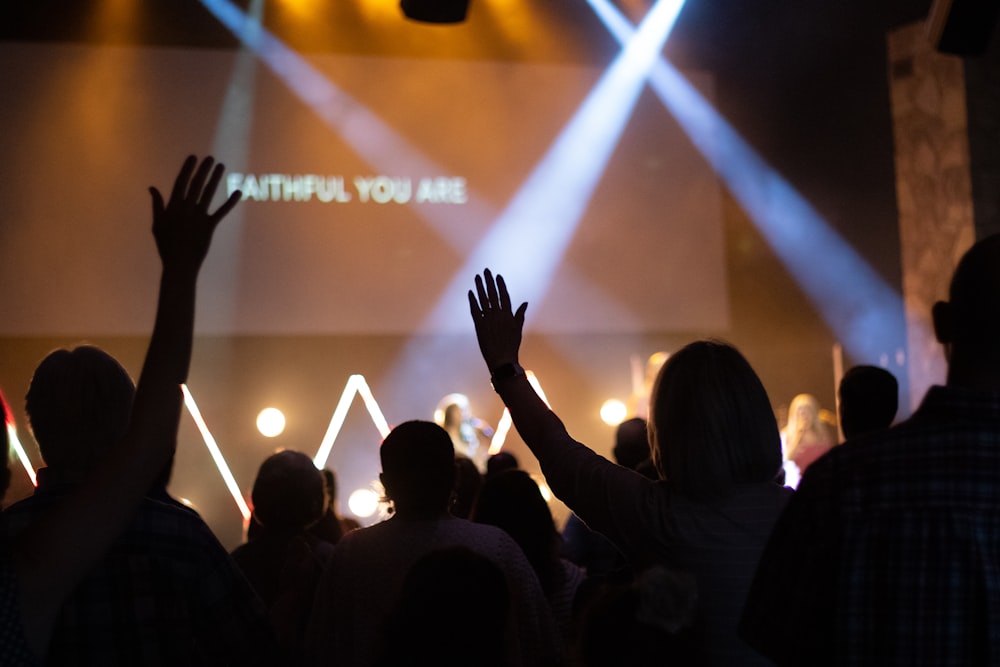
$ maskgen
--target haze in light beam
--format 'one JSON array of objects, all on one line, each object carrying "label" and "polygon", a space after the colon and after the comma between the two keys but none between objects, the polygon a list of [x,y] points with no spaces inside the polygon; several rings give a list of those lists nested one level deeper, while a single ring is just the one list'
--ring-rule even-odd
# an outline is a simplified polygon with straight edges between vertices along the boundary
[{"label": "haze in light beam", "polygon": [[[332,130],[363,159],[377,171],[416,174],[441,174],[449,172],[423,154],[416,146],[347,93],[339,88],[295,50],[285,44],[229,0],[201,0],[202,4],[279,78],[299,100],[305,104]],[[460,241],[454,230],[464,228],[463,222],[469,219],[490,219],[496,211],[469,189],[467,203],[461,207],[410,208],[436,230],[440,240],[462,254],[469,252]]]},{"label": "haze in light beam", "polygon": [[[886,351],[887,341],[904,339],[899,329],[903,311],[901,298],[780,174],[761,158],[700,93],[667,61],[658,58],[650,74],[650,86],[738,201],[838,338],[856,359],[875,363]],[[637,30],[608,1],[592,0],[591,4],[615,38],[623,43],[631,39]],[[823,248],[818,257],[815,248]]]},{"label": "haze in light beam", "polygon": [[640,26],[633,34],[500,215],[440,298],[429,319],[433,323],[453,320],[459,311],[464,318],[465,295],[473,276],[487,266],[516,277],[522,293],[522,300],[533,302],[541,301],[611,156],[630,117],[651,69],[664,45],[683,5],[683,0],[659,0],[649,11]]}]

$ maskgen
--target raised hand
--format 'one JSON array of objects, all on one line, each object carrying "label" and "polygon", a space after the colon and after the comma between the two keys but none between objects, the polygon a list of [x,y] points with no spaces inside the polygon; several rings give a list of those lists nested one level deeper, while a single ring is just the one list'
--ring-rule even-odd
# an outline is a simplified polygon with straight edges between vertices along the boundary
[{"label": "raised hand", "polygon": [[468,292],[470,308],[480,349],[491,375],[499,368],[508,364],[518,364],[518,354],[521,341],[527,302],[522,303],[515,312],[512,308],[511,300],[503,276],[497,275],[495,281],[490,269],[485,269],[482,278],[478,274],[475,279],[476,290]]},{"label": "raised hand", "polygon": [[[136,508],[174,455],[182,399],[179,384],[186,381],[191,357],[197,273],[207,254],[216,224],[232,209],[242,195],[237,191],[212,214],[207,209],[222,177],[223,166],[208,156],[200,164],[190,155],[181,168],[167,204],[156,188],[150,188],[153,202],[153,232],[163,265],[156,319],[132,407],[128,429],[78,491],[18,536],[11,549],[21,595],[21,623],[26,641],[36,656],[44,657],[56,615],[66,597],[104,553],[133,516]],[[0,618],[0,631],[8,628]],[[67,543],[75,546],[70,551],[64,548]]]},{"label": "raised hand", "polygon": [[215,228],[219,222],[236,204],[243,195],[237,190],[214,212],[209,213],[209,207],[223,175],[224,164],[215,164],[213,157],[206,157],[198,164],[197,158],[191,154],[185,161],[175,181],[169,200],[166,205],[160,192],[154,187],[149,188],[153,202],[153,232],[159,253],[165,269],[186,271],[196,275],[207,254]]}]

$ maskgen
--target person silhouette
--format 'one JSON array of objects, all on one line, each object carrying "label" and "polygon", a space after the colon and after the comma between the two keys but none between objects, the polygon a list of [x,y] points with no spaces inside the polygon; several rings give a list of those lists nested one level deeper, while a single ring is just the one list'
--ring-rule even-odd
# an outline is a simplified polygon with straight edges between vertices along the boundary
[{"label": "person silhouette", "polygon": [[324,477],[307,454],[292,450],[281,450],[264,459],[252,487],[253,519],[257,527],[249,541],[232,550],[232,557],[268,609],[270,619],[287,661],[294,664],[301,662],[301,647],[313,596],[324,566],[332,556],[333,546],[307,531],[321,517],[324,507]]},{"label": "person silhouette", "polygon": [[773,481],[781,467],[780,436],[765,388],[745,358],[732,346],[716,341],[697,341],[670,355],[657,376],[651,395],[649,423],[650,451],[660,479],[655,481],[611,462],[571,438],[562,422],[535,392],[518,360],[527,303],[514,310],[505,282],[487,269],[467,295],[477,338],[495,390],[507,406],[519,434],[538,459],[550,489],[576,514],[615,544],[638,573],[658,564],[693,575],[705,621],[704,643],[713,664],[763,665],[768,663],[737,637],[737,623],[760,553],[779,514],[793,492]]},{"label": "person silhouette", "polygon": [[[3,606],[0,664],[12,665],[44,660],[49,664],[147,664],[152,660],[194,665],[211,656],[245,657],[250,665],[271,658],[274,642],[259,602],[243,578],[225,579],[226,573],[239,574],[208,528],[193,513],[148,498],[174,453],[181,408],[181,383],[186,381],[192,354],[196,279],[217,225],[241,198],[237,190],[214,212],[209,210],[224,169],[211,158],[189,156],[182,166],[167,201],[156,188],[150,188],[153,205],[153,234],[163,267],[156,318],[138,385],[134,388],[125,370],[106,352],[90,346],[59,350],[46,357],[33,375],[26,402],[30,425],[49,467],[40,470],[35,494],[7,508],[2,515],[2,555],[9,557],[4,588],[14,579],[21,602],[15,617]],[[179,547],[194,540],[199,535],[196,562],[204,563],[212,544],[221,569],[203,573],[201,626],[164,623],[163,600],[177,600],[172,586],[180,582],[150,568],[150,560],[175,564],[174,572],[189,569]],[[159,551],[134,539],[138,531],[163,536],[173,527],[184,532],[184,540],[158,542]],[[220,623],[209,622],[210,597],[232,604]],[[146,574],[142,587],[113,585],[130,577],[126,559]],[[151,560],[128,558],[145,549]],[[30,655],[17,654],[27,644]],[[9,642],[12,633],[25,640]]]},{"label": "person silhouette", "polygon": [[841,429],[846,439],[851,439],[872,432],[882,430],[891,426],[898,409],[898,381],[887,369],[868,365],[860,365],[851,368],[844,375],[838,387],[839,401],[839,414]]},{"label": "person silhouette", "polygon": [[[369,665],[378,656],[379,630],[386,621],[402,589],[404,578],[418,559],[428,553],[446,547],[463,546],[487,558],[504,572],[511,599],[504,660],[511,665],[549,665],[557,663],[560,655],[558,632],[535,573],[517,543],[500,528],[478,524],[452,515],[449,510],[455,477],[455,450],[450,436],[442,427],[430,421],[414,420],[397,425],[386,437],[380,448],[382,471],[380,478],[394,510],[389,520],[348,533],[339,541],[319,586],[306,635],[306,659],[313,665]],[[441,616],[437,621],[445,628],[450,619]],[[451,610],[452,614],[463,614],[462,609]]]},{"label": "person silhouette", "polygon": [[948,357],[947,384],[930,388],[912,417],[893,427],[848,440],[811,465],[769,539],[745,607],[741,631],[748,642],[780,665],[882,664],[935,665],[991,664],[1000,652],[1000,581],[995,574],[1000,549],[1000,362],[1000,235],[977,241],[961,259],[952,278],[948,300],[935,303],[932,314],[935,332]]}]

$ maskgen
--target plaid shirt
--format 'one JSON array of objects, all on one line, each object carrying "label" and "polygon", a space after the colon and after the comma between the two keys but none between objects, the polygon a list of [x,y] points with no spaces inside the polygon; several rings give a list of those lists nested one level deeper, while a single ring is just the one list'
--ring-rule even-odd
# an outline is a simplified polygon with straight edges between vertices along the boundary
[{"label": "plaid shirt", "polygon": [[[47,663],[54,665],[250,665],[265,664],[274,657],[275,645],[264,607],[213,533],[193,511],[146,498],[123,534],[119,536],[100,564],[82,581],[64,605],[52,635]],[[39,486],[34,495],[10,507],[4,512],[8,534],[15,535],[68,491],[68,487],[54,484],[44,468],[39,473]]]},{"label": "plaid shirt", "polygon": [[748,642],[781,664],[896,665],[1000,665],[1000,392],[983,392],[950,387],[933,387],[913,417],[895,428],[838,446],[810,467],[775,529],[762,560],[743,615],[743,633]]}]

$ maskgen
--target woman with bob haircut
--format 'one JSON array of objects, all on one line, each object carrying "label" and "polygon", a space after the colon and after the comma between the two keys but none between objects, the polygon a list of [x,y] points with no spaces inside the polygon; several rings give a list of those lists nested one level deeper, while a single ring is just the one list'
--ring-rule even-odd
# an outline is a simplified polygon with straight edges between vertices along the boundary
[{"label": "woman with bob haircut", "polygon": [[675,492],[692,499],[711,501],[726,498],[738,484],[772,482],[782,467],[779,432],[766,391],[755,372],[739,351],[724,342],[705,340],[691,343],[672,355],[656,378],[650,398],[650,418],[648,428],[651,456],[661,478],[670,481]]},{"label": "woman with bob haircut", "polygon": [[662,479],[654,481],[609,461],[571,437],[562,422],[534,392],[518,360],[527,303],[514,310],[504,280],[487,269],[468,294],[479,345],[494,387],[509,410],[519,434],[538,459],[551,490],[590,527],[610,538],[638,572],[655,565],[688,572],[696,578],[707,647],[712,665],[770,665],[736,636],[745,597],[763,548],[792,491],[774,481],[782,462],[778,427],[764,387],[746,359],[733,346],[717,341],[697,341],[674,353],[659,372],[650,398],[649,437],[652,457]]}]

